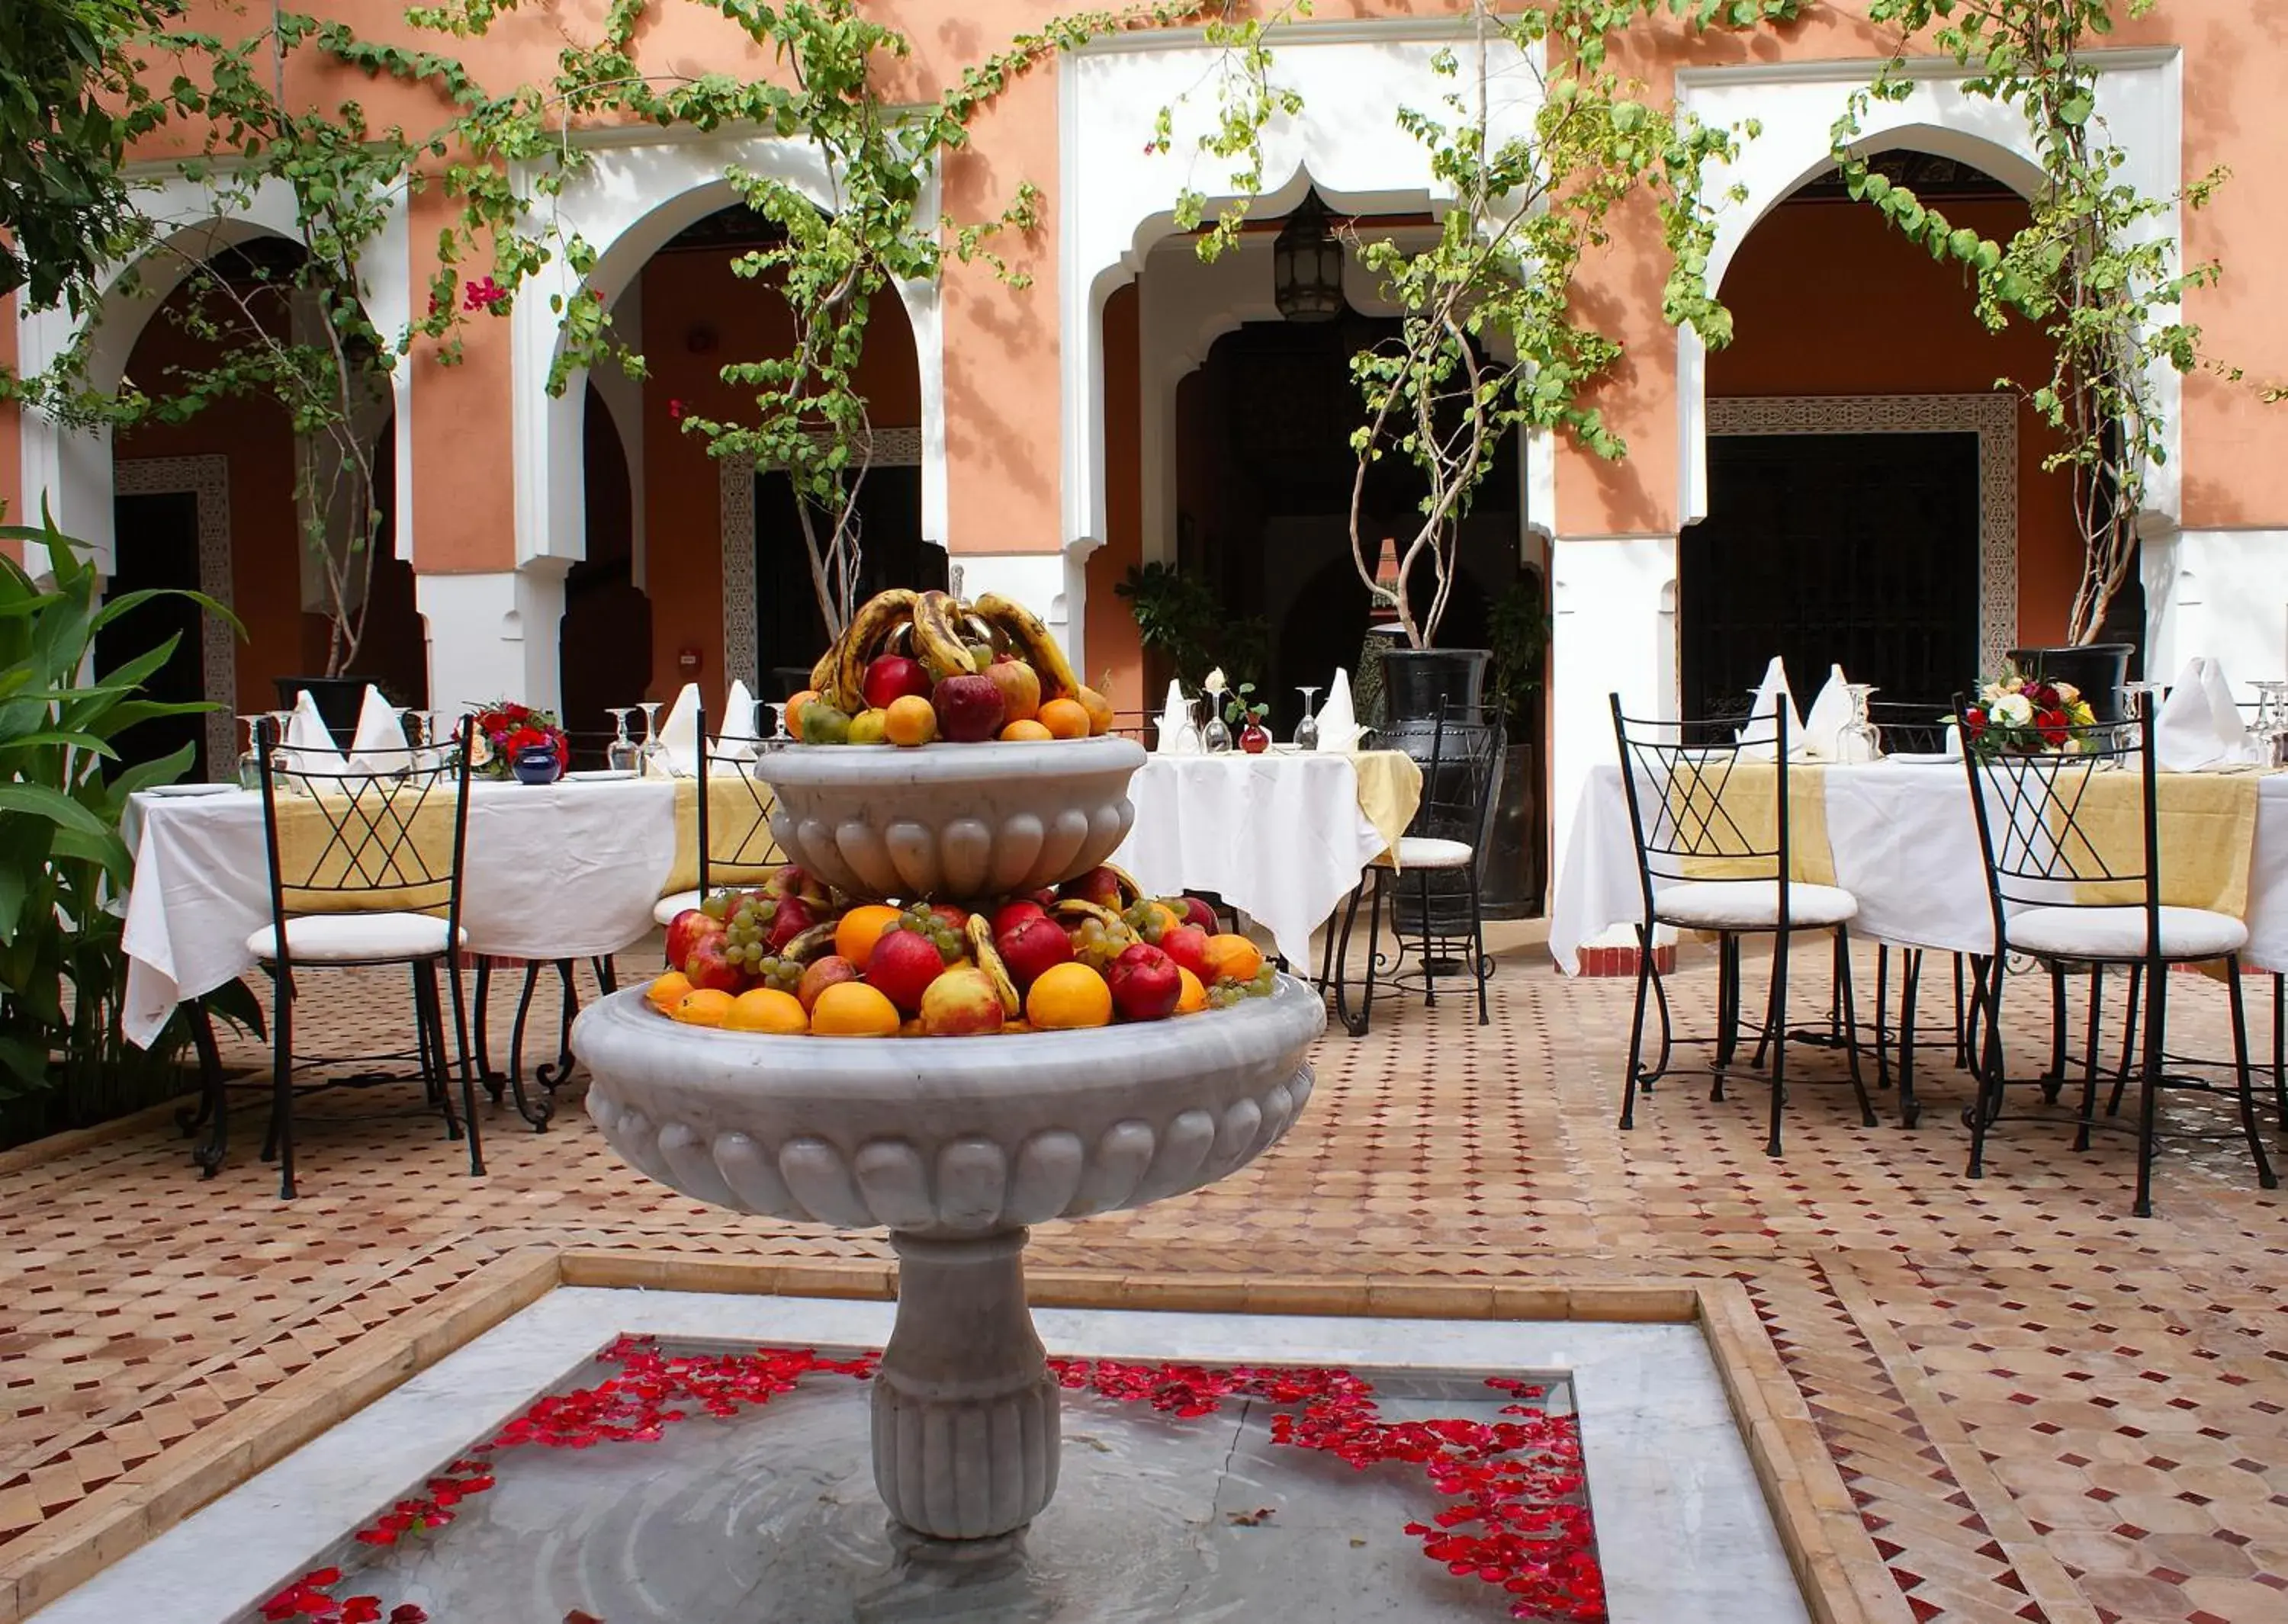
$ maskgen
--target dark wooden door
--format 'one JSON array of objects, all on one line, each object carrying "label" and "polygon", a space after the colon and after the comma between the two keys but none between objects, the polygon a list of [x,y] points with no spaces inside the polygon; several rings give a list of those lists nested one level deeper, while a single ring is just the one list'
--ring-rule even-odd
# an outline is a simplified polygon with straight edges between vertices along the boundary
[{"label": "dark wooden door", "polygon": [[1695,717],[1740,715],[1774,654],[1784,658],[1800,707],[1807,704],[1836,662],[1850,679],[1879,685],[1879,702],[1941,706],[1978,677],[1980,585],[1979,445],[1975,433],[1889,433],[1711,437],[1709,443],[1709,517],[1681,534],[1678,570],[1682,713]]},{"label": "dark wooden door", "polygon": [[[105,588],[107,599],[142,589],[195,590],[199,582],[197,500],[192,493],[120,495],[115,499],[115,569]],[[95,669],[99,677],[175,636],[179,638],[168,661],[143,683],[143,698],[169,702],[195,702],[204,698],[199,608],[188,599],[169,598],[147,601],[100,629],[95,641]],[[150,719],[128,728],[112,740],[122,765],[159,758],[191,743],[197,754],[185,778],[193,781],[209,777],[204,745],[206,717],[195,714]]]},{"label": "dark wooden door", "polygon": [[[772,671],[784,670],[798,687],[826,646],[827,637],[810,576],[808,554],[789,480],[783,472],[759,474],[756,484],[756,567],[759,699],[785,697]],[[889,588],[946,590],[949,574],[947,551],[921,535],[920,471],[916,465],[871,468],[859,491],[861,547],[859,602]]]}]

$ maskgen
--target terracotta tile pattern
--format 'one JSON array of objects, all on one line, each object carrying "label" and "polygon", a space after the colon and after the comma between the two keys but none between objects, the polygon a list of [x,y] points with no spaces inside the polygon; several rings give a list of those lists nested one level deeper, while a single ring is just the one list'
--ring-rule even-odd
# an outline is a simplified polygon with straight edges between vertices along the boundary
[{"label": "terracotta tile pattern", "polygon": [[[1676,1277],[1739,1281],[1801,1398],[1801,1417],[1833,1458],[1884,1571],[1860,1576],[1902,1619],[2262,1624],[2288,1616],[2288,1206],[2256,1186],[2242,1146],[2212,1142],[2164,1157],[2152,1221],[2127,1217],[2132,1142],[2109,1134],[2077,1154],[2062,1110],[1998,1130],[1983,1181],[1963,1176],[1965,1079],[1927,1050],[1919,1068],[1922,1127],[1860,1128],[1835,1055],[1799,1051],[1784,1160],[1763,1155],[1763,1090],[1744,1081],[1719,1103],[1688,1073],[1641,1101],[1633,1133],[1615,1129],[1631,983],[1565,980],[1528,944],[1502,953],[1488,1028],[1461,998],[1378,1002],[1371,1035],[1323,1042],[1315,1101],[1282,1148],[1218,1187],[1141,1211],[1036,1232],[1034,1264],[1080,1278],[1176,1274],[1251,1309],[1299,1303],[1326,1277],[1402,1277],[1475,1296],[1498,1284]],[[281,1204],[248,1100],[223,1175],[202,1182],[164,1116],[0,1161],[0,1569],[86,1506],[132,1493],[159,1458],[302,1371],[349,1370],[477,1270],[531,1248],[780,1260],[888,1258],[880,1240],[741,1218],[688,1202],[622,1168],[575,1106],[536,1136],[503,1108],[487,1112],[488,1178],[475,1181],[410,1086],[310,1100],[298,1145],[304,1197]],[[345,974],[326,1002],[329,1048],[401,1042],[403,982]],[[2172,1050],[2225,1053],[2222,990],[2196,980],[2172,987]],[[1672,989],[1684,1030],[1705,1030],[1714,983],[1706,951],[1688,945]],[[2010,1026],[2029,1073],[2046,1050],[2046,990],[2013,987]],[[1806,955],[1797,1010],[1825,1007],[1824,955]],[[2226,1121],[2213,1101],[2172,1100],[2172,1114],[2206,1128]],[[1942,1005],[1934,957],[1924,1010]]]}]

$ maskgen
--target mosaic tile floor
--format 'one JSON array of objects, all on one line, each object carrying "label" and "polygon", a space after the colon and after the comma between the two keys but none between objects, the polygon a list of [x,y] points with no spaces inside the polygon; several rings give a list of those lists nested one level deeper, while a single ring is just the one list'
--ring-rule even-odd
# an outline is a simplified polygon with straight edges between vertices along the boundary
[{"label": "mosaic tile floor", "polygon": [[[1786,1157],[1764,1156],[1762,1089],[1743,1084],[1720,1103],[1687,1076],[1642,1103],[1633,1133],[1615,1129],[1631,988],[1626,980],[1564,982],[1529,941],[1503,952],[1488,1028],[1460,999],[1378,1004],[1373,1034],[1321,1044],[1319,1091],[1284,1145],[1223,1184],[1139,1212],[1036,1232],[1040,1265],[1233,1276],[1733,1276],[1748,1287],[1887,1562],[1900,1620],[2282,1624],[2288,1599],[2288,1196],[2258,1190],[2241,1146],[2212,1144],[2164,1161],[2153,1221],[2127,1217],[2133,1146],[2114,1137],[2077,1154],[2065,1126],[2019,1121],[2001,1129],[1983,1182],[1963,1177],[1965,1079],[1934,1054],[1922,1070],[1923,1126],[1862,1128],[1847,1089],[1804,1086],[1790,1103]],[[409,1089],[311,1102],[299,1138],[304,1198],[284,1205],[253,1149],[250,1108],[222,1176],[203,1183],[164,1123],[57,1153],[0,1160],[0,1565],[12,1544],[225,1414],[524,1244],[790,1257],[886,1256],[878,1241],[717,1214],[623,1169],[575,1107],[536,1136],[504,1107],[487,1113],[488,1178],[475,1180]],[[345,977],[327,1005],[329,1048],[396,1034],[408,1002],[399,978]],[[2187,975],[2172,983],[2173,1049],[2225,1053],[2224,999],[2215,984]],[[1672,985],[1684,1030],[1705,1030],[1715,984],[1711,959],[1690,952]],[[2012,1035],[2046,1045],[2046,990],[2013,987]],[[1824,968],[1801,973],[1797,1010],[1824,1005]],[[1801,1059],[1805,1082],[1842,1075],[1839,1055]],[[2269,986],[2252,1002],[2268,1036]]]}]

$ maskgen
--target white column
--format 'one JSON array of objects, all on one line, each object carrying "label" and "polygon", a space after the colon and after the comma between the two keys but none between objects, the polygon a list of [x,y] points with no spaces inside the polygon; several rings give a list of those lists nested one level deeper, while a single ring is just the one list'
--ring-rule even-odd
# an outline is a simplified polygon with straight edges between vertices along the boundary
[{"label": "white column", "polygon": [[1553,625],[1551,668],[1553,705],[1549,806],[1553,852],[1562,861],[1581,789],[1593,764],[1616,758],[1608,695],[1618,692],[1625,709],[1633,716],[1672,717],[1676,704],[1674,582],[1676,567],[1676,537],[1665,535],[1556,538],[1552,550],[1551,590]]},{"label": "white column", "polygon": [[1062,552],[981,554],[956,552],[949,560],[955,594],[970,600],[989,591],[1023,605],[1047,623],[1082,681],[1088,681],[1084,663],[1084,576],[1080,554]]},{"label": "white column", "polygon": [[521,570],[463,574],[426,574],[417,576],[417,601],[427,630],[430,708],[449,712],[500,698],[552,710],[560,707],[560,644],[567,560],[536,559]]},{"label": "white column", "polygon": [[2187,660],[2200,654],[2218,661],[2241,698],[2254,698],[2250,681],[2288,674],[2288,529],[2187,529],[2172,537],[2147,535],[2143,543],[2143,572],[2148,600],[2148,677],[2173,682]]}]

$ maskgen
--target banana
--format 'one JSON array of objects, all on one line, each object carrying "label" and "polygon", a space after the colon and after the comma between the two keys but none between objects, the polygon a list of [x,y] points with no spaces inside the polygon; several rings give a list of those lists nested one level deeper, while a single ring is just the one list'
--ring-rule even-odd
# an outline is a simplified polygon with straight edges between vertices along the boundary
[{"label": "banana", "polygon": [[970,606],[974,613],[1002,629],[1033,667],[1041,682],[1043,700],[1076,695],[1080,685],[1061,648],[1043,622],[1024,606],[997,594],[986,593]]},{"label": "banana", "polygon": [[1017,1018],[1022,1012],[1022,1002],[993,941],[990,925],[981,915],[972,914],[967,920],[965,928],[973,960],[993,983],[1006,1018]]},{"label": "banana", "polygon": [[1131,874],[1116,865],[1108,862],[1099,865],[1116,880],[1120,890],[1124,909],[1144,899],[1146,893],[1140,884]]},{"label": "banana", "polygon": [[919,595],[908,589],[894,589],[878,594],[857,609],[838,646],[839,649],[836,678],[841,708],[853,712],[863,707],[863,685],[866,669],[885,645],[897,625],[912,618]]},{"label": "banana", "polygon": [[913,616],[915,653],[934,679],[941,680],[955,675],[973,674],[973,667],[960,631],[957,616],[958,606],[948,594],[931,590],[921,595],[916,605]]},{"label": "banana", "polygon": [[838,919],[830,919],[807,928],[787,942],[778,956],[790,959],[806,965],[822,956],[832,947]]},{"label": "banana", "polygon": [[834,640],[812,668],[807,686],[813,691],[831,701],[831,695],[837,685],[839,657],[847,635],[846,630],[844,636]]},{"label": "banana", "polygon": [[1075,919],[1095,918],[1108,927],[1124,927],[1124,923],[1118,913],[1103,906],[1077,899],[1060,899],[1049,910],[1052,914]]}]

